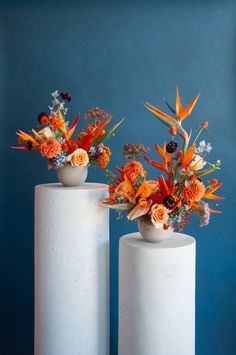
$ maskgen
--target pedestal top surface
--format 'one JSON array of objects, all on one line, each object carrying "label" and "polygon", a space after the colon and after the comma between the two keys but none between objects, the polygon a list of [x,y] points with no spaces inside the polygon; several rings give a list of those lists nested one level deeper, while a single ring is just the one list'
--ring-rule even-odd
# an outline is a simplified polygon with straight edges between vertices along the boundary
[{"label": "pedestal top surface", "polygon": [[192,237],[188,235],[174,232],[173,234],[168,240],[160,242],[155,243],[146,241],[141,237],[140,233],[136,232],[137,233],[133,233],[125,235],[121,238],[120,239],[120,243],[124,244],[131,247],[145,249],[163,249],[176,248],[189,246],[193,244],[195,244],[195,239]]},{"label": "pedestal top surface", "polygon": [[97,183],[87,182],[82,185],[75,187],[66,187],[61,184],[62,183],[57,183],[41,184],[36,186],[37,189],[42,189],[59,190],[68,190],[72,191],[73,190],[82,190],[80,191],[86,190],[84,191],[92,190],[107,189],[108,185],[101,183]]}]

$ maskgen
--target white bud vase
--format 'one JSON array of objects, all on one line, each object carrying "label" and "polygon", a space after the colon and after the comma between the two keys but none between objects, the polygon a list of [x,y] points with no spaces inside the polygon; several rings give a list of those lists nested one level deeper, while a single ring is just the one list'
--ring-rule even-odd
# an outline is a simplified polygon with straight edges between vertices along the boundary
[{"label": "white bud vase", "polygon": [[64,186],[69,187],[74,187],[82,185],[86,180],[87,178],[88,172],[88,168],[86,167],[73,167],[69,164],[66,165],[56,170],[58,179]]},{"label": "white bud vase", "polygon": [[169,239],[173,233],[174,229],[170,227],[166,230],[162,228],[155,228],[155,226],[144,217],[142,217],[138,219],[138,228],[141,235],[145,241],[157,243],[155,242],[161,242]]}]

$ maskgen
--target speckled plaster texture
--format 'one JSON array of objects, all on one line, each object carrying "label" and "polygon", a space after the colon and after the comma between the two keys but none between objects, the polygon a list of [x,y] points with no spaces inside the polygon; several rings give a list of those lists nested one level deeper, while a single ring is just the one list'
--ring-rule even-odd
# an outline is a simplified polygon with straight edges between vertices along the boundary
[{"label": "speckled plaster texture", "polygon": [[167,241],[159,243],[152,243],[144,241],[138,232],[123,236],[120,240],[119,271],[119,355],[195,355],[195,239],[184,234],[176,233]]},{"label": "speckled plaster texture", "polygon": [[38,185],[35,189],[35,355],[108,355],[109,351],[109,213],[108,209],[101,207],[100,203],[107,195],[107,186],[102,184],[87,183],[79,187],[64,187],[59,184]]}]

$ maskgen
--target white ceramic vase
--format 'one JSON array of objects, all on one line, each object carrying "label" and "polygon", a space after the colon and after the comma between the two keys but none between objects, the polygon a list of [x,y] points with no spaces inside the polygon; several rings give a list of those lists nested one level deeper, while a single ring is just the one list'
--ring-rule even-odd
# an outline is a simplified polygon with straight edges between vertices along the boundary
[{"label": "white ceramic vase", "polygon": [[145,241],[157,243],[155,242],[161,242],[169,239],[173,233],[174,229],[170,227],[166,230],[162,228],[157,228],[144,217],[143,219],[142,217],[138,219],[138,228],[141,235]]},{"label": "white ceramic vase", "polygon": [[88,172],[88,168],[86,167],[80,168],[82,167],[73,167],[69,164],[66,165],[56,170],[58,179],[64,186],[69,187],[74,187],[82,185],[86,180],[87,178]]}]

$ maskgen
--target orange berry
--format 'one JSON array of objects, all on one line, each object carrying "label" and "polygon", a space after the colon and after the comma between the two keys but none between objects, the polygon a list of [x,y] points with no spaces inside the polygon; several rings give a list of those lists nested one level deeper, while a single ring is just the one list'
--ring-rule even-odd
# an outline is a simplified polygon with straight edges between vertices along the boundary
[{"label": "orange berry", "polygon": [[173,136],[177,134],[177,130],[175,126],[172,126],[170,129],[170,134]]},{"label": "orange berry", "polygon": [[177,156],[178,159],[182,159],[183,157],[183,153],[180,149],[180,151],[178,151]]},{"label": "orange berry", "polygon": [[170,161],[166,164],[171,167],[172,165],[173,167],[173,163],[174,162]]},{"label": "orange berry", "polygon": [[207,128],[208,126],[208,122],[206,121],[205,120],[202,124],[202,128]]},{"label": "orange berry", "polygon": [[214,178],[214,179],[211,180],[211,185],[214,186],[218,184],[218,180]]},{"label": "orange berry", "polygon": [[169,227],[167,227],[169,226],[164,224],[163,228],[164,230],[168,230]]},{"label": "orange berry", "polygon": [[195,175],[193,174],[191,175],[190,176],[190,180],[192,181],[196,179]]}]

